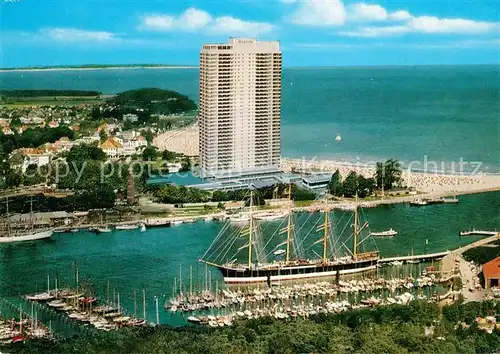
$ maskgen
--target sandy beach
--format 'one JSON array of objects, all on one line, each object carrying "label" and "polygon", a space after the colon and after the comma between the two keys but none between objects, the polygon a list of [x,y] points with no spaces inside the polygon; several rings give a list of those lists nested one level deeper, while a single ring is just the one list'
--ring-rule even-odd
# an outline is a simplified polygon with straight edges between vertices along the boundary
[{"label": "sandy beach", "polygon": [[199,152],[199,128],[197,124],[195,124],[176,130],[169,131],[161,134],[154,138],[153,143],[159,150],[166,150],[181,153],[188,156],[198,156]]},{"label": "sandy beach", "polygon": [[[404,170],[402,177],[405,185],[412,187],[420,192],[443,196],[444,195],[462,194],[475,193],[483,191],[489,191],[500,190],[500,175],[494,175],[479,174],[473,175],[455,175],[447,174],[415,172]],[[330,173],[338,170],[344,178],[352,171],[367,177],[372,177],[375,172],[374,166],[357,165],[339,161],[312,159],[298,159],[282,157],[281,162],[281,168],[284,172],[301,171],[306,173],[313,172],[321,172]],[[158,136],[154,139],[153,144],[161,150],[167,150],[185,154],[189,156],[197,156],[199,144],[199,129],[197,123],[185,128],[164,133]]]}]

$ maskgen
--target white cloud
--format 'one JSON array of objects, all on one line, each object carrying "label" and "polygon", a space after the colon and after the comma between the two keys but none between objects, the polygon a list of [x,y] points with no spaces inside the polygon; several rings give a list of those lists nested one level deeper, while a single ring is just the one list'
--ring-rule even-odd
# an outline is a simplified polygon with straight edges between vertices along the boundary
[{"label": "white cloud", "polygon": [[372,5],[364,3],[357,3],[348,7],[348,20],[355,22],[373,22],[377,21],[386,25],[376,27],[372,26],[339,32],[340,35],[355,37],[378,37],[402,35],[407,33],[442,34],[477,34],[486,33],[500,28],[499,23],[477,21],[457,18],[453,19],[428,16],[414,16],[405,10],[400,10],[390,13],[380,5]]},{"label": "white cloud", "polygon": [[407,20],[412,18],[411,14],[408,12],[404,10],[399,10],[388,14],[388,19],[393,20],[399,21],[402,20]]},{"label": "white cloud", "polygon": [[343,31],[338,34],[351,37],[381,37],[399,35],[409,32],[411,30],[406,26],[387,26],[383,27],[365,27],[352,31]]},{"label": "white cloud", "polygon": [[187,8],[180,16],[162,15],[163,14],[155,15],[150,15],[142,17],[142,24],[140,27],[143,29],[159,31],[167,31],[176,29],[186,31],[195,31],[205,27],[213,20],[210,14],[204,11],[193,8]]},{"label": "white cloud", "polygon": [[171,30],[174,25],[174,19],[172,16],[164,15],[149,15],[151,16],[146,16],[142,19],[142,23],[141,28],[145,29],[161,31],[166,30]]},{"label": "white cloud", "polygon": [[291,22],[299,25],[314,26],[336,26],[343,25],[346,19],[346,11],[343,4],[340,0],[305,0],[300,3],[298,7],[290,17]]},{"label": "white cloud", "polygon": [[415,32],[432,33],[451,33],[474,34],[488,32],[499,26],[496,23],[482,22],[464,19],[451,19],[426,16],[412,18],[407,25]]},{"label": "white cloud", "polygon": [[241,35],[250,34],[255,36],[273,31],[273,27],[271,24],[258,22],[251,22],[243,21],[239,19],[228,16],[223,16],[215,19],[215,21],[209,30],[211,32],[215,34],[228,34]]},{"label": "white cloud", "polygon": [[349,8],[349,19],[361,21],[382,21],[387,20],[388,16],[386,9],[379,5],[374,5],[363,3],[357,3]]},{"label": "white cloud", "polygon": [[260,22],[245,21],[240,19],[229,16],[225,16],[214,18],[207,12],[194,8],[189,8],[181,14],[177,16],[159,14],[144,16],[141,20],[140,29],[154,31],[170,31],[203,32],[209,34],[232,35],[251,35],[255,36],[273,31],[274,26],[268,23]]},{"label": "white cloud", "polygon": [[45,37],[47,37],[54,40],[68,42],[107,42],[117,40],[117,39],[114,33],[103,31],[90,31],[73,28],[46,28],[40,30],[40,34]]}]

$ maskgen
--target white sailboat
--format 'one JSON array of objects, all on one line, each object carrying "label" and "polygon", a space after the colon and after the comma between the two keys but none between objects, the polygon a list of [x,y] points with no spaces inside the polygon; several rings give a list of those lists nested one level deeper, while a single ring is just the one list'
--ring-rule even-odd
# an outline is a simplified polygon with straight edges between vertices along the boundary
[{"label": "white sailboat", "polygon": [[6,220],[7,232],[7,236],[0,236],[0,243],[9,243],[40,240],[51,238],[53,231],[49,229],[35,229],[34,223],[33,212],[33,201],[31,198],[30,205],[31,203],[30,212],[30,219],[31,225],[30,229],[26,230],[17,231],[13,231],[11,227],[9,210],[8,197],[6,201],[7,208],[6,206],[7,211]]}]

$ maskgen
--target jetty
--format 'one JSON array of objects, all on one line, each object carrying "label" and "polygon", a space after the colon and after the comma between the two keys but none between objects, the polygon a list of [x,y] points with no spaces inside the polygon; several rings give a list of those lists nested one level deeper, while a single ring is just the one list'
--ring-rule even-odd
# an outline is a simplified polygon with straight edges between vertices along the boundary
[{"label": "jetty", "polygon": [[500,232],[496,231],[488,231],[472,229],[473,230],[466,231],[462,231],[460,232],[460,236],[494,236]]},{"label": "jetty", "polygon": [[427,254],[414,255],[402,256],[391,257],[381,258],[378,263],[391,263],[396,261],[397,262],[404,262],[417,260],[422,261],[427,261],[442,258],[447,255],[451,253],[451,251],[442,251],[444,252],[439,252]]},{"label": "jetty", "polygon": [[471,249],[482,246],[486,245],[495,241],[500,240],[500,232],[494,231],[482,231],[474,230],[466,233],[471,234],[490,237],[485,238],[464,246],[456,249],[452,251],[446,251],[427,254],[413,255],[381,258],[378,263],[404,262],[417,260],[422,261],[426,261],[443,258],[449,255],[459,255]]}]

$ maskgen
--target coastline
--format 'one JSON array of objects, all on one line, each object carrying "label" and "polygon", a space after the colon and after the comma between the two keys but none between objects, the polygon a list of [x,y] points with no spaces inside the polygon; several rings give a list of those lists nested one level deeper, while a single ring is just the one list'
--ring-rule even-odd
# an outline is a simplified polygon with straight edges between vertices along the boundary
[{"label": "coastline", "polygon": [[167,65],[163,66],[121,66],[99,67],[63,67],[31,68],[24,68],[4,69],[0,69],[0,73],[13,72],[30,72],[53,71],[80,71],[103,70],[117,70],[140,69],[197,69],[199,66],[190,66],[186,65],[182,66],[172,66]]},{"label": "coastline", "polygon": [[[427,195],[450,196],[454,195],[496,191],[500,190],[500,174],[480,173],[472,175],[463,173],[451,173],[439,171],[434,172],[403,170],[402,177],[405,184]],[[281,161],[281,170],[285,172],[300,171],[307,173],[332,173],[338,169],[344,178],[352,171],[367,177],[372,177],[375,172],[374,166],[332,160],[291,158],[282,156]],[[186,127],[166,132],[159,135],[154,139],[153,144],[161,150],[165,149],[190,156],[197,156],[199,143],[199,125],[195,123]],[[402,199],[401,196],[394,199]]]}]

